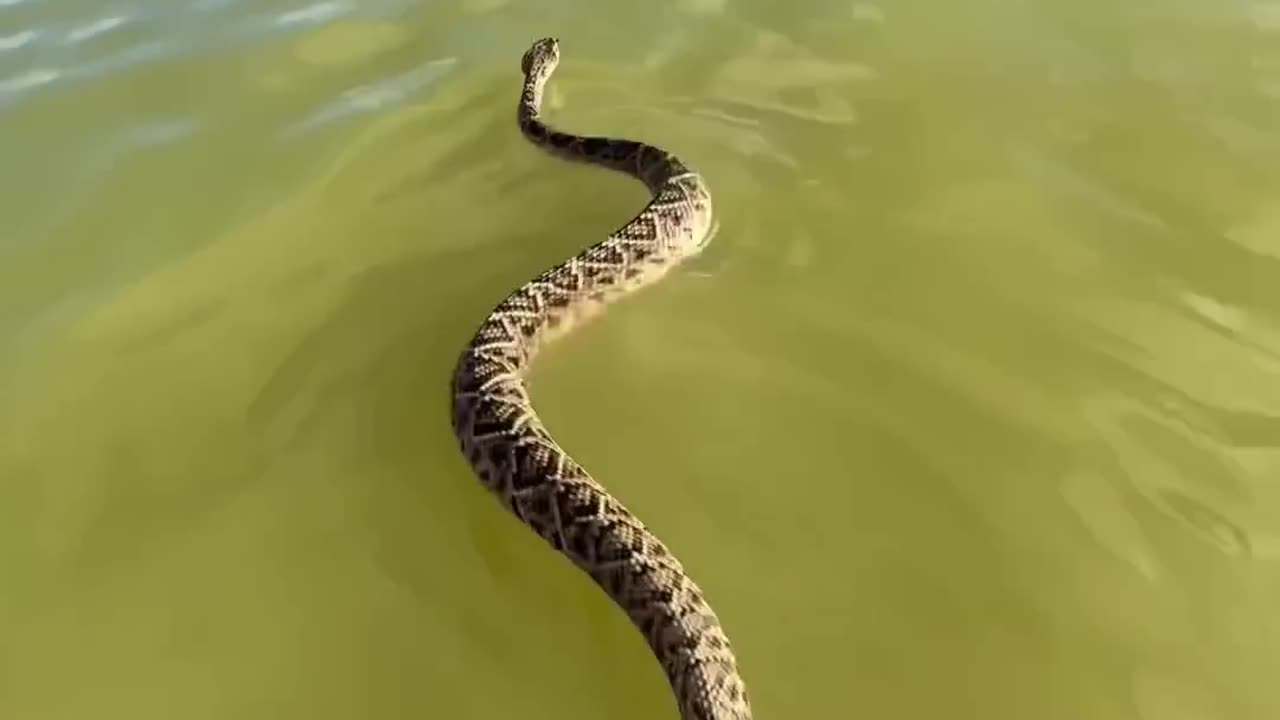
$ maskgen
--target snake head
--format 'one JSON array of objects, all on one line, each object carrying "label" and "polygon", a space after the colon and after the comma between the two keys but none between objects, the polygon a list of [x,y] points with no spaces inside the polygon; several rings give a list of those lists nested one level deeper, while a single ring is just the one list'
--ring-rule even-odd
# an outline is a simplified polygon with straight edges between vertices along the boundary
[{"label": "snake head", "polygon": [[559,42],[557,38],[544,38],[535,42],[523,56],[521,64],[522,71],[528,78],[545,81],[558,64],[559,58]]}]

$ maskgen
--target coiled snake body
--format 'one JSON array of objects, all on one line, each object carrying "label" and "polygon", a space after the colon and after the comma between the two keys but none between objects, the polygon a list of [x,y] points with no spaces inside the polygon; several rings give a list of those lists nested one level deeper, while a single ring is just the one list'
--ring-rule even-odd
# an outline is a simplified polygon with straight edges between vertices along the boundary
[{"label": "coiled snake body", "polygon": [[459,358],[452,383],[452,422],[463,452],[481,480],[516,516],[589,575],[621,607],[644,636],[664,670],[684,720],[750,720],[751,711],[732,649],[717,617],[700,590],[668,548],[557,444],[534,411],[522,379],[540,344],[564,330],[578,316],[659,277],[674,264],[700,251],[712,233],[712,203],[704,181],[674,156],[658,148],[629,140],[575,136],[550,129],[539,118],[543,89],[560,59],[557,39],[539,39],[522,57],[524,81],[518,112],[519,127],[527,139],[558,156],[625,172],[643,181],[654,197],[636,217],[603,240],[530,280],[504,299],[485,319]]}]

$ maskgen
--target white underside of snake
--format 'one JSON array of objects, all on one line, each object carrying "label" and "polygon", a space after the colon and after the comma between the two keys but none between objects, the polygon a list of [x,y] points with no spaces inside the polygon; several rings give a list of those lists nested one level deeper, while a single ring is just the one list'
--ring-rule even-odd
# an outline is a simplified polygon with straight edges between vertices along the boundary
[{"label": "white underside of snake", "polygon": [[717,617],[700,590],[668,548],[554,441],[533,409],[523,378],[539,346],[565,330],[580,314],[656,280],[677,263],[700,252],[712,233],[712,203],[703,179],[667,151],[631,140],[576,136],[555,131],[542,122],[539,115],[544,86],[559,61],[558,41],[550,37],[536,42],[521,59],[524,82],[517,116],[525,138],[560,157],[625,172],[645,182],[654,198],[636,217],[603,240],[530,280],[508,296],[484,320],[459,359],[452,382],[452,422],[462,450],[480,479],[518,518],[591,577],[626,612],[660,662],[684,720],[749,720],[752,714],[733,651]]}]

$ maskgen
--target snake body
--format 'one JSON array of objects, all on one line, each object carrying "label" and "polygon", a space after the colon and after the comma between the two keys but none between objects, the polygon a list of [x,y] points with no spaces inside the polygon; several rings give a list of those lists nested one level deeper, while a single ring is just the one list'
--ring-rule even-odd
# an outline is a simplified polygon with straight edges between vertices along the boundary
[{"label": "snake body", "polygon": [[701,251],[712,233],[712,202],[702,178],[674,156],[654,146],[628,140],[570,135],[548,127],[539,117],[544,87],[559,61],[559,41],[547,37],[534,43],[522,58],[523,87],[518,109],[518,125],[527,140],[559,157],[625,172],[645,182],[653,197],[640,213],[606,238],[521,285],[488,314],[460,356],[452,381],[452,420],[462,451],[481,481],[512,513],[594,580],[631,619],[662,666],[683,720],[751,720],[750,706],[731,646],[713,609],[672,552],[645,525],[566,453],[549,434],[532,406],[523,378],[539,347],[578,320],[616,298],[658,279],[676,263]]}]

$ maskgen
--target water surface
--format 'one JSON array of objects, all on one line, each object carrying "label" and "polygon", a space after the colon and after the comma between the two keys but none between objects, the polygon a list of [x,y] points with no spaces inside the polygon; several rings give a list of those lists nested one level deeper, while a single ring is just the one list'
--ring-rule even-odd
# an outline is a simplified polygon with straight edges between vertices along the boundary
[{"label": "water surface", "polygon": [[0,0],[0,653],[0,716],[20,718],[674,718],[660,671],[620,612],[483,493],[458,454],[447,424],[448,370],[478,319],[510,288],[629,218],[646,197],[634,181],[548,158],[526,144],[513,126],[520,53],[538,35],[559,35],[565,55],[549,96],[550,113],[566,129],[640,137],[674,149],[712,183],[722,229],[703,257],[547,352],[532,379],[534,396],[559,440],[666,539],[705,588],[732,635],[760,719],[819,717],[1152,720],[1259,720],[1280,714],[1273,676],[1280,652],[1280,96],[1280,13],[1273,2],[875,2],[678,0],[655,3],[356,2]]}]

